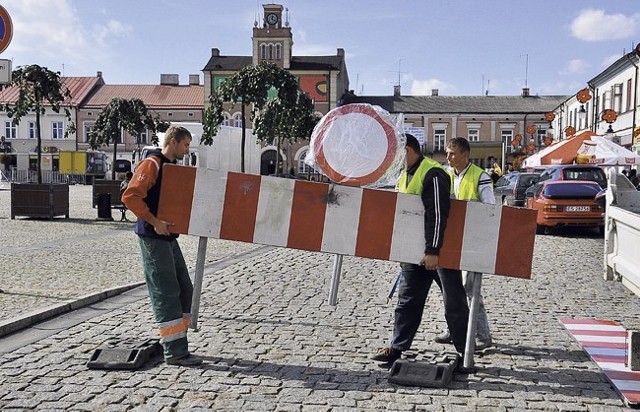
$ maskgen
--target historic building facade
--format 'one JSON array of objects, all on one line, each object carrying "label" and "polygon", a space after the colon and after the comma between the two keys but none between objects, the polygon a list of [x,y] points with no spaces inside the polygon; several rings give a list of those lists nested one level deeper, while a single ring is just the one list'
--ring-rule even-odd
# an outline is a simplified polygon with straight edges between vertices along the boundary
[{"label": "historic building facade", "polygon": [[[235,56],[221,55],[219,48],[213,48],[210,58],[203,70],[204,74],[205,105],[210,94],[222,81],[248,65],[254,65],[267,61],[287,70],[298,79],[300,88],[307,93],[313,101],[317,114],[323,115],[337,106],[340,98],[349,87],[349,82],[344,49],[337,49],[336,55],[322,56],[294,56],[293,51],[293,39],[288,17],[282,5],[276,4],[265,4],[263,8],[263,15],[261,21],[255,20],[253,30],[251,56]],[[308,166],[302,162],[308,150],[308,141],[303,140],[291,144],[285,143],[279,152],[282,163],[281,170],[277,173],[286,173],[291,170],[296,174],[308,173]],[[276,146],[268,145],[262,148],[261,173],[266,174],[275,173]],[[224,115],[224,125],[240,127],[241,121],[240,104],[234,106],[228,105]],[[247,117],[247,124],[251,127]]]}]

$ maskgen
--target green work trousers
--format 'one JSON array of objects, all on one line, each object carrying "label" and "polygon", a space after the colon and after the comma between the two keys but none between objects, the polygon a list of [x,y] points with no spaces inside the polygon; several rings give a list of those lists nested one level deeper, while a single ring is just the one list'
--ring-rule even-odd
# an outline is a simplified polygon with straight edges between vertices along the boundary
[{"label": "green work trousers", "polygon": [[168,240],[142,236],[138,236],[141,252],[144,274],[154,316],[159,325],[165,359],[172,358],[180,358],[188,355],[188,344],[186,333],[189,322],[193,291],[193,287],[183,255],[176,239]]}]

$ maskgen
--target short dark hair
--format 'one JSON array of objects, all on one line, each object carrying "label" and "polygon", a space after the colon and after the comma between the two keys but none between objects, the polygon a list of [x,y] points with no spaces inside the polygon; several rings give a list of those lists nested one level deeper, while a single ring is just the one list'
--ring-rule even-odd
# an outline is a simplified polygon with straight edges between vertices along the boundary
[{"label": "short dark hair", "polygon": [[462,153],[470,153],[471,148],[470,147],[468,140],[462,137],[456,137],[451,139],[450,139],[448,143],[447,142],[447,147],[455,147],[459,148]]},{"label": "short dark hair", "polygon": [[168,147],[170,139],[174,138],[177,142],[181,142],[183,140],[187,138],[192,141],[192,135],[189,130],[181,126],[170,126],[165,133],[165,138],[164,142],[163,147]]},{"label": "short dark hair", "polygon": [[405,134],[406,138],[406,147],[408,147],[415,151],[416,153],[421,154],[421,149],[420,144],[415,136],[411,134],[407,133]]}]

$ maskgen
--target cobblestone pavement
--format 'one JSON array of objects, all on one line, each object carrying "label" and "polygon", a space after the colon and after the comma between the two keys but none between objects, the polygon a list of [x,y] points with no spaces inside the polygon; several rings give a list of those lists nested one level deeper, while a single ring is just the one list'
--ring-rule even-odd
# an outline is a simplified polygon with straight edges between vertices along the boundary
[{"label": "cobblestone pavement", "polygon": [[[562,232],[537,237],[532,281],[485,275],[482,288],[496,346],[476,358],[477,374],[456,376],[449,388],[437,389],[398,386],[387,383],[387,371],[368,360],[369,354],[386,343],[392,326],[393,306],[385,304],[386,295],[398,269],[395,263],[345,257],[337,307],[326,305],[333,259],[332,255],[277,248],[258,250],[256,245],[209,240],[207,260],[214,261],[252,249],[256,254],[205,276],[198,332],[190,332],[191,349],[205,357],[207,363],[195,369],[158,364],[139,371],[110,371],[88,370],[85,364],[95,349],[109,340],[130,337],[142,340],[156,337],[148,302],[142,299],[97,316],[31,344],[0,355],[0,409],[140,411],[201,410],[279,410],[283,411],[376,410],[487,410],[547,410],[608,411],[625,409],[617,393],[557,320],[563,317],[589,317],[618,320],[627,328],[640,328],[640,299],[619,284],[602,280],[602,239],[591,233]],[[69,299],[78,288],[105,288],[140,279],[137,249],[127,224],[94,222],[94,209],[67,221],[9,221],[5,193],[0,191],[0,219],[3,268],[10,267],[6,290],[44,297],[11,297],[8,311],[6,293],[0,303],[5,317],[48,302],[39,299]],[[434,290],[428,301],[423,323],[414,344],[414,352],[448,349],[432,340],[444,326],[440,293]],[[192,267],[195,258],[197,240],[181,236],[183,248]],[[87,195],[85,187],[72,188],[73,192]]]}]

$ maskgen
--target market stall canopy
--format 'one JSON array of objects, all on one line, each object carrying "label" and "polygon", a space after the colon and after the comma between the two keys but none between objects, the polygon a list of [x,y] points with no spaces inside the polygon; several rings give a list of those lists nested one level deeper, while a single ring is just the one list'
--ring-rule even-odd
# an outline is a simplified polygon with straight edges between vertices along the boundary
[{"label": "market stall canopy", "polygon": [[559,164],[570,164],[575,162],[596,164],[604,166],[627,165],[640,164],[640,156],[617,144],[609,140],[590,131],[585,131],[573,137],[556,143],[525,159],[522,165],[523,168]]}]

